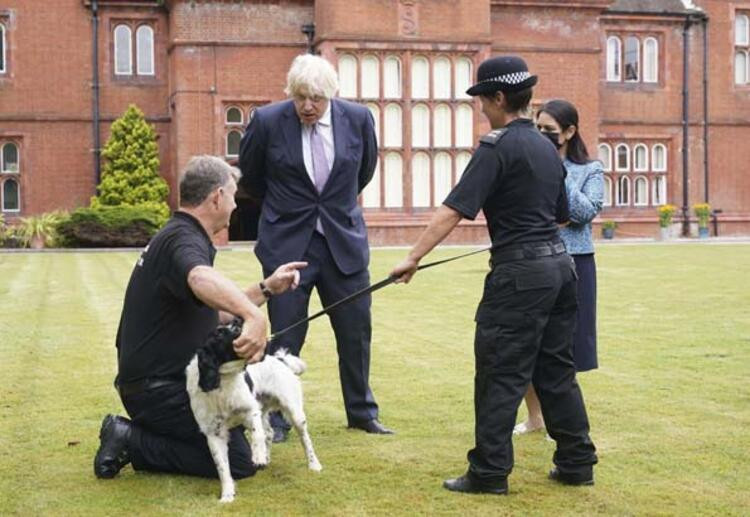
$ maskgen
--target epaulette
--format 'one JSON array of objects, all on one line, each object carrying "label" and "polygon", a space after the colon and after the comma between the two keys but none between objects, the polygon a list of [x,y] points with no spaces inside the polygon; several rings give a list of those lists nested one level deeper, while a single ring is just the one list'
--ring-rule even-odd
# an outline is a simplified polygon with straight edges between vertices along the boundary
[{"label": "epaulette", "polygon": [[480,143],[490,144],[494,146],[505,133],[507,131],[503,128],[499,129],[495,129],[484,135],[480,139]]}]

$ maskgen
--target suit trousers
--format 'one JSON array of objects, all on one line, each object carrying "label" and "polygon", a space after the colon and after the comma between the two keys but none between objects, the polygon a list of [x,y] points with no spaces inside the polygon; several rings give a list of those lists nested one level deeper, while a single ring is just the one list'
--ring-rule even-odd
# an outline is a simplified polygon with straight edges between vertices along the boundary
[{"label": "suit trousers", "polygon": [[573,361],[572,340],[576,322],[576,280],[574,262],[566,253],[557,255],[519,260],[496,264],[486,278],[483,296],[477,311],[475,341],[475,448],[468,452],[469,476],[479,483],[493,484],[505,479],[513,468],[512,432],[516,421],[518,408],[530,382],[536,387],[548,433],[558,444],[552,460],[561,472],[576,474],[589,473],[596,462],[595,448],[589,436],[589,424]]},{"label": "suit trousers", "polygon": [[[158,472],[177,473],[203,477],[218,478],[217,471],[205,437],[201,432],[193,415],[184,382],[177,382],[120,398],[134,425],[129,444],[129,451],[134,469]],[[257,470],[251,460],[251,450],[242,426],[231,429],[228,450],[230,469],[233,478],[238,479],[252,476]]]},{"label": "suit trousers", "polygon": [[[339,362],[339,374],[348,424],[363,422],[378,418],[378,407],[369,386],[369,376],[371,333],[371,297],[368,293],[336,308],[328,314],[335,336]],[[270,298],[267,304],[273,333],[281,330],[307,317],[310,296],[314,286],[324,307],[368,286],[370,281],[368,269],[346,276],[337,267],[324,236],[314,231],[312,237],[302,260],[308,262],[308,266],[300,271],[300,283],[298,288]],[[273,353],[283,347],[299,357],[309,326],[305,323],[280,336],[269,344],[268,353]],[[271,417],[272,426],[290,428],[277,413]],[[269,276],[273,271],[264,268],[264,276]]]}]

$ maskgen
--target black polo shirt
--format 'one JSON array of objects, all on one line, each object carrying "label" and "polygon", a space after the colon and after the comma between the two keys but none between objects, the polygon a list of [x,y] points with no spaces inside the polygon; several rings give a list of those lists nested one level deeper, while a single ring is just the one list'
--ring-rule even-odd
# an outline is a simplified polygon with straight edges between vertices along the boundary
[{"label": "black polo shirt", "polygon": [[444,204],[460,213],[465,218],[474,220],[480,209],[484,211],[492,244],[494,248],[529,242],[560,240],[557,223],[568,221],[568,205],[564,181],[566,172],[557,151],[549,140],[538,131],[530,119],[516,119],[501,130],[492,132],[480,138],[480,145],[475,151],[460,180],[447,197]]},{"label": "black polo shirt", "polygon": [[164,227],[153,237],[142,253],[133,270],[127,289],[116,341],[118,350],[119,382],[126,383],[148,378],[179,378],[197,349],[218,323],[218,311],[207,306],[195,297],[187,283],[188,273],[196,266],[213,266],[216,251],[206,231],[195,218],[185,212],[176,212]]}]

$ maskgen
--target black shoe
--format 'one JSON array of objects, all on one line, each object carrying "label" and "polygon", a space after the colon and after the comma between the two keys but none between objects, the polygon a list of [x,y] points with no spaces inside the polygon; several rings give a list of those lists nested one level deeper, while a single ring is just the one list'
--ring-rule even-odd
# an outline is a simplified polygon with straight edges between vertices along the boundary
[{"label": "black shoe", "polygon": [[130,462],[130,458],[128,450],[128,444],[131,433],[131,422],[127,419],[119,416],[107,415],[103,420],[100,431],[100,446],[94,459],[94,472],[96,477],[106,479],[112,478],[118,474],[120,470]]},{"label": "black shoe", "polygon": [[556,467],[550,471],[548,476],[549,478],[562,484],[576,486],[587,486],[594,485],[593,472],[591,469],[587,472],[581,473],[566,473],[562,472]]},{"label": "black shoe", "polygon": [[484,493],[498,495],[506,495],[508,492],[508,488],[507,479],[495,484],[481,484],[471,480],[466,474],[457,478],[444,481],[443,486],[446,489],[450,491],[466,493]]},{"label": "black shoe", "polygon": [[373,434],[395,434],[394,431],[382,425],[377,419],[373,419],[368,421],[356,423],[350,423],[348,427],[350,428],[363,430],[368,433]]},{"label": "black shoe", "polygon": [[289,431],[290,430],[282,427],[273,427],[273,434],[272,443],[279,443],[286,442],[288,438]]}]

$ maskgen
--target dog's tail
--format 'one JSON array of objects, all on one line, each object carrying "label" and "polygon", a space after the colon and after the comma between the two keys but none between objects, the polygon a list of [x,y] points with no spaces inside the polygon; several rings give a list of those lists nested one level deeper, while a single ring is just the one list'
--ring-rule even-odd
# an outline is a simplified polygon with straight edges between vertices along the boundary
[{"label": "dog's tail", "polygon": [[281,349],[275,353],[274,356],[288,367],[294,374],[298,376],[305,372],[306,368],[306,364],[304,361],[297,357],[288,353],[287,349]]}]

